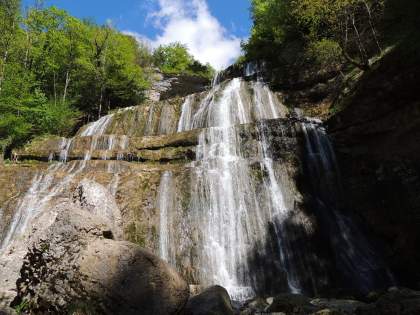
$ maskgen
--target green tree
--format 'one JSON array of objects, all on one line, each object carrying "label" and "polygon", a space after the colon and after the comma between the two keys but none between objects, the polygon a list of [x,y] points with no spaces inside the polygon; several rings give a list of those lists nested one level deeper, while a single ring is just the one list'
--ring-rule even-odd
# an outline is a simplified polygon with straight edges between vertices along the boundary
[{"label": "green tree", "polygon": [[369,58],[381,52],[381,36],[378,26],[382,18],[384,9],[384,0],[252,0],[251,14],[254,22],[249,42],[242,44],[248,59],[264,59],[276,65],[290,66],[295,64],[301,65],[311,59],[315,65],[332,57],[336,64],[345,62],[362,69],[367,69],[369,65]]},{"label": "green tree", "polygon": [[2,89],[2,85],[5,78],[5,69],[7,65],[11,48],[18,26],[19,20],[19,16],[20,0],[0,0],[0,94]]},{"label": "green tree", "polygon": [[188,74],[201,76],[211,78],[215,70],[208,64],[204,65],[199,62],[200,61],[195,60],[193,56],[188,52],[188,48],[184,45],[180,43],[174,43],[167,45],[158,47],[154,52],[153,57],[155,65],[159,67],[163,73],[170,74]]},{"label": "green tree", "polygon": [[82,115],[86,119],[99,116],[105,111],[115,107],[139,104],[143,99],[144,90],[148,87],[147,73],[143,69],[152,66],[151,54],[131,37],[120,33],[109,25],[101,26],[88,21],[82,21],[55,7],[43,8],[42,4],[28,9],[22,17],[20,13],[20,2],[13,0],[0,0],[0,151],[4,152],[22,144],[33,137],[45,134],[69,135]]}]

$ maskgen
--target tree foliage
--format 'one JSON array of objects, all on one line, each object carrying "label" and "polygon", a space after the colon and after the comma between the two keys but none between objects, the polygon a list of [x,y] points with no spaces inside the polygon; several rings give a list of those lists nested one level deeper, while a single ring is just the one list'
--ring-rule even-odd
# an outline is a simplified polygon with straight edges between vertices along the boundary
[{"label": "tree foliage", "polygon": [[214,70],[209,64],[205,65],[201,64],[199,61],[195,60],[193,56],[189,53],[187,47],[179,43],[174,43],[167,45],[158,47],[154,52],[153,57],[155,65],[159,67],[161,71],[167,74],[184,74],[197,75],[210,78],[213,76]]},{"label": "tree foliage", "polygon": [[20,10],[20,0],[0,0],[0,152],[21,144],[32,137],[48,133],[60,135],[67,135],[72,132],[75,125],[82,116],[86,119],[92,117],[96,118],[108,110],[117,107],[136,104],[142,101],[144,91],[149,85],[145,68],[151,67],[152,57],[149,51],[139,45],[135,39],[119,32],[109,25],[102,26],[72,17],[66,12],[55,7],[45,8],[40,6],[29,8],[24,14]]},{"label": "tree foliage", "polygon": [[252,0],[252,17],[254,23],[250,40],[243,45],[249,59],[266,59],[276,64],[291,64],[312,61],[317,64],[322,63],[327,64],[332,60],[337,63],[346,62],[363,69],[369,68],[369,59],[376,54],[381,52],[381,45],[382,37],[378,27],[382,20],[384,9],[384,0]]}]

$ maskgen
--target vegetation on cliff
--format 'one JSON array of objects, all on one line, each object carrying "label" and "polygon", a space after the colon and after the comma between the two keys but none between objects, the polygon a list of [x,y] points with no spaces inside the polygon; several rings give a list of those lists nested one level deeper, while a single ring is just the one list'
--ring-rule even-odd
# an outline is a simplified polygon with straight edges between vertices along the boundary
[{"label": "vegetation on cliff", "polygon": [[46,134],[66,136],[73,132],[78,121],[83,117],[85,121],[96,119],[111,109],[139,104],[144,100],[144,92],[150,85],[151,71],[155,65],[168,74],[190,74],[208,77],[212,75],[213,69],[208,65],[202,65],[189,54],[186,47],[176,43],[158,48],[154,53],[147,46],[140,43],[134,38],[117,31],[110,22],[106,25],[98,25],[88,20],[80,20],[55,7],[44,8],[40,5],[22,11],[20,0],[0,0],[0,155],[24,143],[35,136]]},{"label": "vegetation on cliff", "polygon": [[47,8],[33,7],[24,12],[20,11],[20,0],[1,0],[0,5],[0,145],[1,151],[9,147],[18,145],[35,135],[47,133],[63,135],[71,132],[81,112],[94,117],[99,116],[105,111],[115,106],[131,105],[141,101],[148,84],[144,69],[141,64],[142,49],[133,38],[118,32],[110,25],[99,26],[89,21],[84,21],[74,18],[64,11],[53,7]]},{"label": "vegetation on cliff", "polygon": [[168,74],[180,74],[195,75],[211,79],[215,71],[210,64],[203,65],[199,61],[195,60],[193,56],[188,52],[188,48],[184,45],[180,43],[172,43],[172,44],[161,46],[156,49],[153,54],[153,58],[154,64],[160,68],[163,73]]},{"label": "vegetation on cliff", "polygon": [[412,0],[397,1],[392,0],[253,0],[251,10],[253,22],[253,26],[250,39],[243,46],[248,60],[267,60],[275,67],[284,71],[291,68],[296,69],[309,68],[317,69],[334,68],[340,69],[347,68],[358,68],[362,70],[368,70],[370,66],[369,61],[372,57],[381,54],[386,46],[394,44],[416,29],[418,18],[415,13],[419,10],[418,1]]},{"label": "vegetation on cliff", "polygon": [[265,59],[271,62],[276,66],[316,66],[320,67],[341,65],[347,63],[362,69],[367,69],[369,65],[369,58],[382,51],[382,39],[380,27],[385,5],[383,0],[305,0],[301,1],[289,0],[253,0],[251,12],[254,23],[250,40],[243,45],[249,59]]}]

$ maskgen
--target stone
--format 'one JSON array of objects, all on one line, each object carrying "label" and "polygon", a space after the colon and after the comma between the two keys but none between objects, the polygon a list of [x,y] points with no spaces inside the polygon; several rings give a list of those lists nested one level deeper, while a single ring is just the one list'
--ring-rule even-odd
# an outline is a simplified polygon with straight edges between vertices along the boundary
[{"label": "stone", "polygon": [[100,301],[108,312],[115,314],[178,314],[185,304],[189,295],[189,290],[186,282],[167,264],[151,253],[129,242],[116,242],[112,240],[97,240],[89,245],[79,259],[80,270],[83,288],[89,293],[90,297]]},{"label": "stone", "polygon": [[104,219],[111,228],[112,238],[118,239],[122,239],[122,220],[120,211],[118,206],[116,203],[114,196],[112,196],[107,188],[93,180],[84,178],[78,185],[73,194],[73,200],[80,208],[85,209],[95,215],[97,215]]},{"label": "stone", "polygon": [[299,294],[290,294],[284,293],[286,294],[281,294],[275,297],[272,304],[267,308],[267,312],[284,312],[287,314],[309,314],[320,310],[320,308],[316,306],[311,304],[309,298],[303,295]]},{"label": "stone", "polygon": [[207,289],[200,294],[190,298],[186,306],[185,311],[185,315],[233,315],[234,313],[229,295],[227,291],[222,287],[218,286],[214,286]]},{"label": "stone", "polygon": [[259,312],[263,312],[268,308],[269,304],[264,298],[260,298],[258,297],[246,302],[244,306],[241,307],[241,313],[239,314],[243,315],[254,314]]},{"label": "stone", "polygon": [[356,311],[356,315],[416,315],[420,314],[420,292],[404,288],[399,288],[393,287],[386,293],[379,297],[379,299],[374,303],[360,307]]},{"label": "stone", "polygon": [[321,310],[312,314],[313,315],[347,315],[350,313],[345,313],[337,311],[337,310],[328,309],[325,309]]},{"label": "stone", "polygon": [[330,310],[331,312],[335,311],[339,313],[349,314],[353,314],[356,310],[358,308],[365,306],[366,304],[362,302],[354,300],[334,299],[328,299],[318,298],[310,301],[311,304],[320,308]]},{"label": "stone", "polygon": [[184,307],[189,295],[187,283],[167,264],[151,253],[132,243],[110,239],[108,220],[85,209],[80,209],[75,203],[63,203],[54,210],[57,214],[53,223],[42,233],[38,235],[31,248],[26,255],[20,271],[21,276],[17,281],[18,293],[11,306],[17,307],[27,300],[29,309],[33,314],[58,313],[74,311],[113,314],[177,314]]}]

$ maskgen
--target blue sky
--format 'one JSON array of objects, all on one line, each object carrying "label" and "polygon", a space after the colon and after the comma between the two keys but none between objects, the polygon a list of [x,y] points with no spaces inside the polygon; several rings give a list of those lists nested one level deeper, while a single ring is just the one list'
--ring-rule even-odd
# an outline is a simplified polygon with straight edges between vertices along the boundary
[{"label": "blue sky", "polygon": [[[120,30],[146,41],[153,47],[175,41],[179,41],[187,45],[194,56],[202,62],[208,62],[218,69],[225,67],[236,59],[240,53],[240,41],[248,37],[251,24],[249,13],[250,0],[120,0],[116,1],[104,0],[45,0],[46,6],[53,5],[66,10],[71,14],[80,18],[91,18],[98,23],[102,24],[111,19],[114,26]],[[34,4],[34,0],[23,0],[23,6]]]}]

